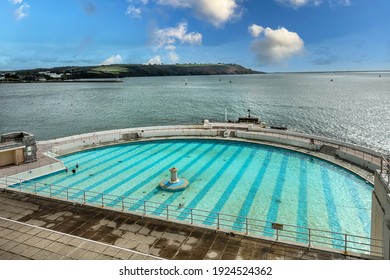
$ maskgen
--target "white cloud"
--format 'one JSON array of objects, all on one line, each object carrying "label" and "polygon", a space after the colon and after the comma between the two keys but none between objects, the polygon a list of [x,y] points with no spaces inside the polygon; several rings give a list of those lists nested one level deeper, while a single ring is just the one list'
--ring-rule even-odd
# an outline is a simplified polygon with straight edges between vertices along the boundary
[{"label": "white cloud", "polygon": [[259,37],[259,35],[263,32],[264,28],[261,26],[254,24],[253,24],[248,27],[248,29],[249,33],[255,38]]},{"label": "white cloud", "polygon": [[180,60],[180,58],[176,52],[170,52],[168,55],[169,59],[172,64],[178,63]]},{"label": "white cloud", "polygon": [[299,8],[308,5],[313,5],[318,6],[322,4],[322,0],[276,0],[276,2],[282,5],[289,6],[295,8]]},{"label": "white cloud", "polygon": [[209,22],[213,25],[218,28],[223,26],[227,22],[234,20],[241,17],[242,11],[242,7],[238,4],[239,0],[179,0],[157,0],[157,4],[170,6],[176,8],[181,8],[192,9],[197,17],[201,19]]},{"label": "white cloud", "polygon": [[195,45],[200,45],[202,42],[202,34],[195,32],[187,33],[187,23],[180,23],[177,27],[173,27],[162,29],[158,29],[154,30],[153,35],[153,40],[158,48],[165,46],[170,46],[169,49],[177,43]]},{"label": "white cloud", "polygon": [[25,3],[15,10],[14,15],[15,13],[16,20],[20,20],[24,18],[28,15],[26,10],[27,10],[31,7],[26,3]]},{"label": "white cloud", "polygon": [[133,6],[129,5],[126,11],[126,15],[128,15],[134,18],[141,18],[141,8],[137,8]]},{"label": "white cloud", "polygon": [[231,21],[240,17],[242,12],[239,5],[238,5],[236,0],[215,0],[211,1],[207,0],[197,0],[195,6],[195,10],[198,16],[212,23],[215,27],[219,27],[223,26],[226,22]]},{"label": "white cloud", "polygon": [[119,55],[113,55],[103,61],[101,64],[102,65],[103,65],[120,64],[123,60],[121,56]]},{"label": "white cloud", "polygon": [[351,1],[349,0],[329,0],[329,3],[331,7],[340,5],[345,6],[349,6],[351,5]]},{"label": "white cloud", "polygon": [[168,51],[175,51],[176,50],[176,46],[172,45],[168,45],[164,48]]},{"label": "white cloud", "polygon": [[9,2],[11,2],[13,4],[20,4],[24,1],[22,0],[9,0]]},{"label": "white cloud", "polygon": [[328,3],[330,7],[340,6],[347,6],[351,5],[351,0],[302,0],[275,0],[277,3],[286,6],[293,7],[291,8],[297,9],[301,7],[309,5],[320,6],[324,1]]},{"label": "white cloud", "polygon": [[161,59],[161,57],[159,56],[156,56],[152,57],[152,58],[148,60],[147,64],[152,65],[160,65],[162,64]]},{"label": "white cloud", "polygon": [[261,64],[269,65],[274,64],[278,64],[288,59],[297,54],[301,53],[304,49],[304,42],[297,33],[288,31],[287,29],[282,27],[274,30],[268,27],[262,30],[257,36],[264,35],[252,43],[252,49],[255,53]]}]

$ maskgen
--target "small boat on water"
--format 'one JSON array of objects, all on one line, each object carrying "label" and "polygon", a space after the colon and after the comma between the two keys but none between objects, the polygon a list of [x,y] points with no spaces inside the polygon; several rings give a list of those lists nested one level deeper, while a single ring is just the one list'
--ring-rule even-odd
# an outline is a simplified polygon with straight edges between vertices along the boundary
[{"label": "small boat on water", "polygon": [[276,125],[270,126],[268,127],[265,122],[261,121],[258,117],[251,116],[251,111],[252,110],[248,109],[248,115],[244,117],[239,117],[237,122],[235,123],[250,123],[259,125],[260,127],[273,129],[282,130],[287,130],[287,127],[285,126],[280,126]]},{"label": "small boat on water", "polygon": [[259,124],[261,123],[258,117],[255,117],[251,116],[251,111],[252,110],[248,109],[248,116],[244,117],[239,117],[237,123],[250,123]]}]

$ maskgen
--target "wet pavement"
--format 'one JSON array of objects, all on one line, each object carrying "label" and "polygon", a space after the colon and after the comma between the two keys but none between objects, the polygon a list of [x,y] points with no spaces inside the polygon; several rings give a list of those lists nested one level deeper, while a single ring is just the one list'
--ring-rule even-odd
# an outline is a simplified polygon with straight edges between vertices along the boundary
[{"label": "wet pavement", "polygon": [[347,259],[352,258],[338,253],[329,252],[253,238],[248,236],[234,235],[222,232],[143,217],[104,209],[58,201],[5,190],[0,192],[0,259],[36,259],[40,260],[49,259],[85,259],[89,260],[104,259],[166,259],[189,260],[287,260],[306,259],[310,260]]}]

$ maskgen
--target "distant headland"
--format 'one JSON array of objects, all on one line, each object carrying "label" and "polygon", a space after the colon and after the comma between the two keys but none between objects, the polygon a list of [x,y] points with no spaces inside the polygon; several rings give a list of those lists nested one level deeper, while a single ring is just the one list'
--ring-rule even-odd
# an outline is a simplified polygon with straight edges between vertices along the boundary
[{"label": "distant headland", "polygon": [[202,75],[221,75],[244,74],[264,74],[264,72],[255,71],[236,64],[186,64],[164,65],[123,64],[91,66],[72,66],[48,68],[40,68],[27,70],[9,71],[0,71],[0,82],[12,83],[13,82],[59,82],[88,81],[92,80],[97,81],[103,79],[111,79],[112,82],[119,81],[120,78],[131,77],[164,76],[179,76]]}]

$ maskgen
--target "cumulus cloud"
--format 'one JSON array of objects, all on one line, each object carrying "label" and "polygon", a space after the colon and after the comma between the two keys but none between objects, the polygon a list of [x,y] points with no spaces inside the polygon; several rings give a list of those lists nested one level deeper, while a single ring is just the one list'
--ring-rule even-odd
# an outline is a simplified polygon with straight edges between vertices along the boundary
[{"label": "cumulus cloud", "polygon": [[157,55],[158,56],[155,56],[148,60],[147,64],[152,65],[160,65],[162,64],[161,59],[161,57]]},{"label": "cumulus cloud", "polygon": [[297,33],[288,31],[286,28],[282,27],[274,30],[268,27],[266,28],[259,26],[254,29],[259,30],[262,28],[262,31],[257,35],[258,39],[253,42],[251,48],[255,53],[260,63],[265,65],[278,64],[288,59],[297,54],[301,53],[304,49],[304,42]]},{"label": "cumulus cloud", "polygon": [[201,19],[209,22],[213,25],[218,28],[223,26],[227,22],[240,18],[242,13],[242,8],[239,4],[239,0],[178,0],[157,0],[157,4],[170,6],[174,8],[192,9],[197,17]]},{"label": "cumulus cloud", "polygon": [[155,29],[152,35],[153,36],[153,40],[157,48],[160,48],[164,46],[169,46],[170,49],[177,43],[195,45],[201,45],[202,41],[202,34],[195,32],[187,33],[187,23],[181,23],[176,27],[172,27],[161,29]]},{"label": "cumulus cloud", "polygon": [[113,55],[106,59],[100,64],[102,65],[107,65],[116,64],[120,64],[123,60],[121,56],[117,54],[118,55]]},{"label": "cumulus cloud", "polygon": [[28,15],[27,12],[27,10],[31,7],[26,3],[20,6],[20,7],[16,9],[14,13],[16,20],[20,20],[24,18]]},{"label": "cumulus cloud", "polygon": [[[162,29],[155,29],[152,33],[152,40],[154,44],[156,50],[163,48],[167,52],[168,58],[170,63],[176,63],[180,61],[180,58],[176,52],[176,44],[198,45],[202,45],[202,34],[195,32],[188,32],[187,23],[182,22],[175,27],[164,28]],[[148,62],[148,64],[157,64],[161,63],[161,57],[158,56],[159,60],[157,61],[160,63],[152,63]]]},{"label": "cumulus cloud", "polygon": [[264,28],[261,26],[254,24],[253,24],[248,27],[248,29],[249,33],[255,38],[259,37],[259,35],[263,32]]},{"label": "cumulus cloud", "polygon": [[22,0],[9,0],[9,2],[11,2],[13,4],[20,4],[24,1]]}]

